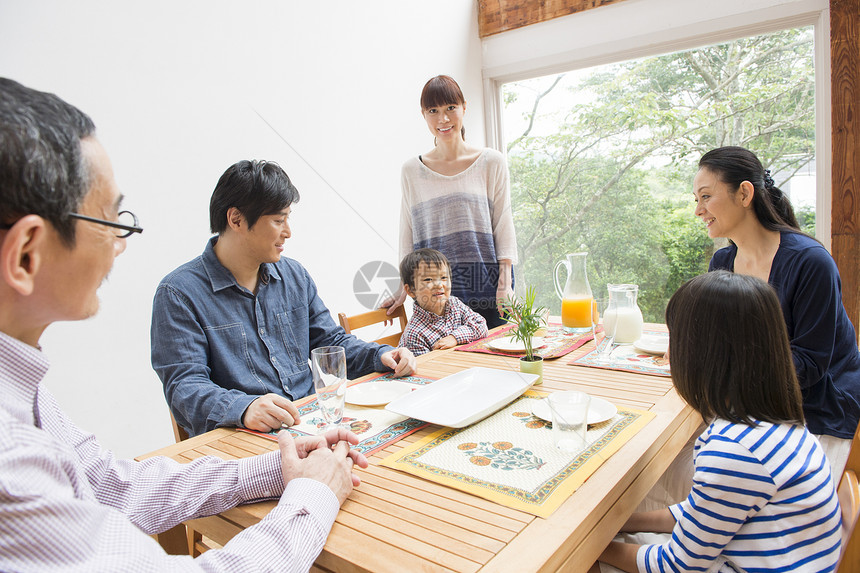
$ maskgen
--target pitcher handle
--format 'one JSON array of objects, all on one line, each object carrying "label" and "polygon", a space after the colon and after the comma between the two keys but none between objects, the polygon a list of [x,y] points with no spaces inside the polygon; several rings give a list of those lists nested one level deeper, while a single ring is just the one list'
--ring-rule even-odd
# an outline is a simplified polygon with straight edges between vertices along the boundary
[{"label": "pitcher handle", "polygon": [[557,261],[554,271],[554,282],[556,291],[559,299],[563,300],[564,298],[563,290],[560,285],[558,273],[559,267],[563,265],[567,270],[569,275],[570,270],[567,267],[567,262],[563,260]]}]

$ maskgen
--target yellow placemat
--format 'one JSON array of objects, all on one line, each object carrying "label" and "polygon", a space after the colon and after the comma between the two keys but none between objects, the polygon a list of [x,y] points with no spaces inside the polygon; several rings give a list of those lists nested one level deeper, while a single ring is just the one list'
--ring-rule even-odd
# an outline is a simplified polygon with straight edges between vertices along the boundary
[{"label": "yellow placemat", "polygon": [[532,404],[547,394],[529,391],[505,408],[478,423],[462,429],[443,429],[380,461],[381,465],[400,470],[485,498],[508,507],[528,512],[546,518],[593,473],[608,458],[655,416],[651,412],[622,408],[611,420],[588,427],[588,447],[577,454],[565,454],[554,448],[550,424],[532,415]]}]

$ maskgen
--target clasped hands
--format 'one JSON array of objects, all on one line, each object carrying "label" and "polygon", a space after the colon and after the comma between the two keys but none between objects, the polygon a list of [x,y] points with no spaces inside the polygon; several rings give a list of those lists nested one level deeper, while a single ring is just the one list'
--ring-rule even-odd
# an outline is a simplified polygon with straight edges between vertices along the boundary
[{"label": "clasped hands", "polygon": [[316,480],[328,486],[338,499],[341,505],[354,487],[360,485],[360,479],[352,470],[355,465],[361,468],[368,468],[367,458],[356,450],[351,449],[350,444],[355,445],[360,441],[353,432],[341,428],[329,431],[322,435],[294,438],[286,431],[279,432],[278,441],[281,457],[281,467],[285,486],[291,479],[304,478]]}]

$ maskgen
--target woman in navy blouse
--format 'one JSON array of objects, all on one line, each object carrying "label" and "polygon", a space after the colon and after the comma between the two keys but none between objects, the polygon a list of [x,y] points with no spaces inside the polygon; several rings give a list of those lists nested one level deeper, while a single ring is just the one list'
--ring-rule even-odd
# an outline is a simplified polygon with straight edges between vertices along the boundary
[{"label": "woman in navy blouse", "polygon": [[840,276],[834,260],[820,242],[800,232],[791,204],[753,152],[739,147],[722,147],[705,153],[699,163],[699,170],[694,180],[694,192],[697,204],[695,214],[705,223],[710,238],[724,237],[732,241],[730,245],[717,251],[710,262],[710,271],[721,269],[757,277],[768,282],[777,292],[790,338],[793,360],[803,395],[803,407],[808,429],[819,437],[836,475],[841,473],[852,437],[860,419],[860,354],[856,332],[843,307]]}]

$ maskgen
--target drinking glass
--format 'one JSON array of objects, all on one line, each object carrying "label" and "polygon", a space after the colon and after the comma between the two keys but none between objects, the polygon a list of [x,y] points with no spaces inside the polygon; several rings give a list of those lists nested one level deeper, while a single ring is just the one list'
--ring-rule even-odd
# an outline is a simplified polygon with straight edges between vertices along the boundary
[{"label": "drinking glass", "polygon": [[555,446],[560,450],[567,453],[576,453],[582,451],[587,446],[587,427],[588,411],[591,399],[588,394],[578,391],[562,391],[550,394],[547,399],[552,414],[552,433]]},{"label": "drinking glass", "polygon": [[328,425],[322,431],[337,428],[342,421],[345,403],[345,395],[347,386],[345,348],[338,346],[327,346],[311,350],[311,366],[318,407]]},{"label": "drinking glass", "polygon": [[[608,298],[595,299],[600,320],[602,318],[603,330],[603,338],[598,342],[596,332],[596,322],[594,325],[594,337],[597,350],[596,361],[606,363],[611,361],[611,355],[615,341],[617,324],[617,309],[612,299]],[[608,314],[610,318],[609,322],[606,319]]]}]

